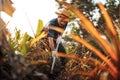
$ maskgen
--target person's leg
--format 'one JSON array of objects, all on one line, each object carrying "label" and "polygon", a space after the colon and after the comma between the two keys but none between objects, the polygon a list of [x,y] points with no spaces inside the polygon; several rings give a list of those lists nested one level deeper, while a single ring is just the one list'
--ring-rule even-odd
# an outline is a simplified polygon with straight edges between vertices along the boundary
[{"label": "person's leg", "polygon": [[[58,48],[58,52],[62,52],[62,53],[66,54],[66,51],[62,43],[60,43]],[[66,62],[66,58],[62,57],[60,59],[62,65],[64,66]]]},{"label": "person's leg", "polygon": [[62,43],[60,43],[58,48],[58,52],[66,53],[66,51]]}]

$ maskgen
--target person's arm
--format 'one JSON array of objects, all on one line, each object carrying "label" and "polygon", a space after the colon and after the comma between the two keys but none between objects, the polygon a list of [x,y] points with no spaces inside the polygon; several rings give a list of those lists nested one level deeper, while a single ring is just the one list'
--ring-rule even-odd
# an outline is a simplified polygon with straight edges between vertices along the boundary
[{"label": "person's arm", "polygon": [[55,45],[52,37],[48,37],[49,45],[49,46],[51,49],[51,51],[54,51],[55,49]]},{"label": "person's arm", "polygon": [[48,35],[47,35],[50,49],[52,50],[50,51],[54,51],[55,50],[55,46],[54,39],[53,39],[55,35],[55,31],[49,28],[55,26],[56,25],[56,21],[58,20],[54,19],[51,19],[53,20],[50,20],[48,24],[45,26],[48,30]]}]

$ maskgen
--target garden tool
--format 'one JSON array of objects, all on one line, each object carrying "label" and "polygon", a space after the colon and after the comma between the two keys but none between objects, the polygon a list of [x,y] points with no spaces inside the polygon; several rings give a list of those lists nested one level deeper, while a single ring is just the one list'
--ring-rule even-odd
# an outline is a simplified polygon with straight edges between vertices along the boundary
[{"label": "garden tool", "polygon": [[52,50],[52,56],[53,60],[51,68],[51,73],[53,73],[53,71],[55,64],[57,56],[56,55],[58,52],[58,48],[60,43],[62,39],[62,38],[63,37],[59,36],[56,42],[57,44],[56,48],[53,52]]}]

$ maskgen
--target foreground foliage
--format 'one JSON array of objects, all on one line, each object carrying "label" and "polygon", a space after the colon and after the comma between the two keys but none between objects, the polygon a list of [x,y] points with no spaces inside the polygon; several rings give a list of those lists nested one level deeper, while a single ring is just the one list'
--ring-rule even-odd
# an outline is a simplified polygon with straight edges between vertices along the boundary
[{"label": "foreground foliage", "polygon": [[[20,31],[18,30],[14,39],[13,40],[10,36],[8,41],[5,34],[1,32],[2,36],[0,38],[0,42],[5,44],[0,45],[0,75],[1,73],[0,78],[2,80],[119,80],[120,72],[120,64],[119,66],[120,60],[120,53],[119,55],[120,47],[119,32],[120,26],[119,22],[115,23],[114,24],[112,20],[102,4],[98,2],[98,6],[101,11],[106,24],[105,25],[105,33],[99,32],[99,29],[96,29],[96,28],[90,20],[78,9],[67,3],[63,1],[58,1],[59,4],[66,6],[66,8],[70,10],[81,20],[77,21],[79,22],[79,26],[83,28],[88,32],[87,36],[85,35],[81,36],[76,34],[71,34],[65,35],[68,37],[78,43],[79,43],[76,47],[76,44],[71,52],[69,50],[67,54],[61,53],[56,54],[57,58],[58,57],[56,61],[55,66],[53,73],[50,73],[52,61],[52,55],[48,45],[45,37],[48,33],[44,31],[42,33],[43,24],[41,20],[38,21],[38,26],[36,32],[35,38],[31,38],[26,32],[23,36],[20,36]],[[60,28],[51,27],[51,29],[53,29],[59,32],[63,33],[65,31]],[[92,42],[87,38],[89,33],[90,36],[91,34]],[[21,54],[16,54],[15,50],[16,51],[17,51]]]}]

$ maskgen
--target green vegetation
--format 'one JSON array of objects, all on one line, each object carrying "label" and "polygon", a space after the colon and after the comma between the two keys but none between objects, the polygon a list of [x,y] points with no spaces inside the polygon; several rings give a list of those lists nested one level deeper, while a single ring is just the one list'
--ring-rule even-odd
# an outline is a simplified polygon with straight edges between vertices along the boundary
[{"label": "green vegetation", "polygon": [[[50,49],[48,45],[48,42],[46,37],[47,33],[46,31],[42,31],[43,29],[43,22],[42,20],[38,20],[38,25],[36,31],[35,37],[33,38],[26,33],[22,35],[21,34],[21,30],[16,30],[15,35],[14,37],[10,36],[7,35],[6,29],[2,29],[4,28],[0,26],[1,31],[0,32],[0,73],[0,80],[120,80],[119,76],[120,76],[120,43],[120,24],[119,15],[120,15],[119,11],[120,7],[118,6],[119,2],[116,3],[117,0],[107,0],[106,4],[102,5],[101,3],[95,4],[94,5],[94,1],[90,0],[71,0],[71,3],[67,3],[66,0],[61,0],[63,1],[56,0],[60,6],[60,8],[63,7],[67,8],[71,13],[73,17],[77,19],[78,27],[72,23],[71,22],[72,28],[70,34],[68,34],[63,37],[63,41],[64,45],[66,48],[67,54],[62,53],[58,53],[56,56],[58,57],[56,62],[55,65],[53,73],[51,75],[50,71],[52,63],[52,55]],[[97,19],[93,19],[94,14],[93,14],[95,10],[99,10],[100,14],[100,15]],[[62,33],[65,31],[60,28],[57,28],[51,27],[51,29],[55,30]],[[93,25],[95,22],[97,25]]]}]

